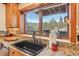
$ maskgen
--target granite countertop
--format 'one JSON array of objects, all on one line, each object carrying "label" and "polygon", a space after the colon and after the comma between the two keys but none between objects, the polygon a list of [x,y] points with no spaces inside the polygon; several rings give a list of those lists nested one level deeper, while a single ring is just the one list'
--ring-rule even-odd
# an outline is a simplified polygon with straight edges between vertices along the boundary
[{"label": "granite countertop", "polygon": [[[43,49],[40,53],[37,54],[37,56],[55,56],[58,55],[56,56],[64,55],[61,51],[53,52],[51,50],[48,46],[47,47]],[[15,49],[20,52],[24,54],[25,55],[31,56],[30,55],[18,49],[13,46],[10,45],[12,44],[20,41],[24,41],[22,40],[18,40],[10,43],[9,43],[5,41],[2,43],[7,47],[9,47]],[[44,42],[45,42],[45,41],[44,40]]]},{"label": "granite countertop", "polygon": [[[58,51],[56,52],[50,51],[52,50],[48,47],[45,48],[38,54],[35,56],[79,56],[79,52],[77,48],[75,49],[74,47],[73,49],[69,47],[69,48],[61,46],[58,46]],[[8,50],[5,48],[4,48],[0,50],[0,56],[7,56]],[[9,47],[13,48],[22,53],[26,56],[32,56],[28,54],[12,46]],[[6,52],[6,53],[5,54],[5,52]]]},{"label": "granite countertop", "polygon": [[0,49],[0,56],[7,56],[8,52],[8,50],[7,49],[3,47],[4,48]]},{"label": "granite countertop", "polygon": [[65,54],[61,51],[55,51],[57,52],[50,51],[52,50],[48,47],[47,47],[36,56],[63,56]]},{"label": "granite countertop", "polygon": [[[37,56],[61,56],[65,54],[61,51],[54,52],[52,51],[51,50],[48,46],[41,51],[41,52],[36,55]],[[8,42],[3,42],[6,46],[17,50],[18,51],[22,53],[26,56],[32,56],[18,49],[13,46],[10,45],[12,44],[6,43]],[[17,40],[16,42],[18,42]],[[14,43],[13,41],[12,45],[13,43]]]},{"label": "granite countertop", "polygon": [[[65,54],[61,51],[59,51],[55,52],[51,51],[51,49],[47,47],[45,48],[41,51],[41,52],[36,55],[37,56],[65,56]],[[26,56],[31,56],[33,55],[29,55],[29,54],[22,51],[12,46],[10,47],[13,48],[22,53]]]},{"label": "granite countertop", "polygon": [[[45,48],[38,54],[35,56],[78,56],[79,54],[79,45],[74,46],[76,45],[72,45],[69,43],[62,42],[64,43],[60,42],[58,43],[61,43],[57,45],[60,45],[58,47],[58,51],[56,52],[51,51],[51,50],[48,46]],[[6,41],[3,42],[6,47],[14,48],[15,49],[24,54],[24,55],[31,56],[32,55],[28,55],[30,54],[27,55],[28,54],[12,46],[10,45],[16,42],[22,41],[24,40],[17,40],[19,41],[15,41],[11,43],[5,42]]]},{"label": "granite countertop", "polygon": [[66,56],[79,56],[79,47],[75,46],[60,46],[59,45],[58,50],[63,52]]}]

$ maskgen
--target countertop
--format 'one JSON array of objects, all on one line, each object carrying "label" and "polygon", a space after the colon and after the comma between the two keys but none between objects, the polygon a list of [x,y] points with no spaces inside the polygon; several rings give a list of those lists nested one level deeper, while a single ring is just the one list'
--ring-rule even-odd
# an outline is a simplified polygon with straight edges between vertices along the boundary
[{"label": "countertop", "polygon": [[55,51],[57,52],[50,51],[52,50],[48,47],[47,47],[36,56],[63,56],[65,54],[61,51]]},{"label": "countertop", "polygon": [[[60,51],[55,52],[51,51],[51,50],[48,46],[41,51],[41,52],[36,55],[37,56],[60,56],[65,55]],[[11,45],[11,44],[15,43],[15,42],[10,43],[6,42],[3,42],[3,44],[7,47],[15,49],[20,52],[24,54],[26,56],[31,56],[33,55],[29,55],[29,54],[22,51],[18,49]],[[22,40],[18,40],[20,41]],[[16,43],[17,41],[18,42],[17,40]]]},{"label": "countertop", "polygon": [[0,56],[7,56],[8,52],[8,50],[7,49],[3,47],[4,48],[0,49]]},{"label": "countertop", "polygon": [[[51,49],[47,47],[45,48],[41,51],[41,52],[36,55],[37,56],[64,56],[64,53],[61,51],[59,51],[55,52],[51,51]],[[12,46],[9,47],[13,48],[22,53],[26,56],[31,56],[33,55],[29,55],[29,54],[22,51]]]},{"label": "countertop", "polygon": [[[64,46],[59,46],[58,49],[58,51],[56,52],[52,52],[50,48],[48,46],[40,52],[37,56],[79,56],[79,43],[77,47],[73,45],[71,47],[71,44],[69,40],[57,40],[58,42],[62,42],[62,43],[58,45],[63,45]],[[25,40],[23,39],[15,41],[14,41],[10,43],[6,42],[7,41],[3,41],[3,44],[7,47],[13,48],[24,54],[25,55],[30,56],[32,56],[28,54],[12,46],[11,45],[11,44],[21,41]],[[26,37],[25,35],[25,39],[26,41]],[[45,44],[45,41],[44,42]]]}]

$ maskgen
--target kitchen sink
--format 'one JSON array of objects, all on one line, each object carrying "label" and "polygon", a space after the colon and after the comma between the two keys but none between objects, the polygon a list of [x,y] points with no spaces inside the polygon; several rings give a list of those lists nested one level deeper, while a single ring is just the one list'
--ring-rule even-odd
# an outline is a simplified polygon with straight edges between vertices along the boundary
[{"label": "kitchen sink", "polygon": [[31,42],[24,40],[25,41],[21,41],[13,44],[13,46],[22,51],[31,55],[36,55],[42,51],[46,46],[46,44],[40,44]]}]

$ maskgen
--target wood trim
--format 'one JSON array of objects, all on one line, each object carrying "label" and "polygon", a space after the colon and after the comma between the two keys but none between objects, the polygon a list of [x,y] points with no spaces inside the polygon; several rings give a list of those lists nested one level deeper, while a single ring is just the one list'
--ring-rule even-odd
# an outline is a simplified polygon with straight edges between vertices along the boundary
[{"label": "wood trim", "polygon": [[[79,34],[79,2],[77,5],[77,34]],[[77,41],[78,41],[78,40],[77,39]]]},{"label": "wood trim", "polygon": [[[70,11],[69,10],[70,8],[68,3],[67,14],[68,12],[67,16],[68,14],[68,22],[70,20],[69,17],[69,13]],[[69,24],[67,24],[67,28],[68,34],[68,40],[69,38]]]},{"label": "wood trim", "polygon": [[70,24],[71,26],[70,39],[71,43],[75,44],[76,42],[76,7],[77,7],[76,3],[72,3],[71,6],[71,10],[70,8],[71,12],[71,20]]},{"label": "wood trim", "polygon": [[[19,34],[21,32],[21,29],[20,29],[20,16],[21,16],[21,13],[20,13],[19,9],[17,10],[17,25],[19,29]],[[19,7],[18,7],[19,8]]]},{"label": "wood trim", "polygon": [[27,11],[29,11],[36,8],[42,7],[53,3],[34,3],[21,9],[19,10],[23,13]]},{"label": "wood trim", "polygon": [[68,17],[69,21],[69,41],[71,38],[71,22],[70,24],[71,18],[71,4],[69,4],[69,19]]},{"label": "wood trim", "polygon": [[40,12],[39,10],[39,34],[42,35],[42,15],[43,15],[41,10]]},{"label": "wood trim", "polygon": [[26,14],[24,14],[24,32],[26,35],[26,25],[27,27],[26,20]]}]

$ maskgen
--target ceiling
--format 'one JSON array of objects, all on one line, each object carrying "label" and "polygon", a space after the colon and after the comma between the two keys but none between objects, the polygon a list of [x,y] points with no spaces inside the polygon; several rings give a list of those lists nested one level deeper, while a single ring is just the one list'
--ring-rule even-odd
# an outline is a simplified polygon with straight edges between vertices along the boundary
[{"label": "ceiling", "polygon": [[[43,16],[44,16],[53,14],[51,15],[55,14],[62,13],[64,13],[68,12],[67,8],[68,10],[68,4],[65,4],[61,5],[57,5],[59,6],[52,5],[52,7],[48,6],[51,7],[43,10],[42,8]],[[39,11],[35,12],[38,14]]]}]

